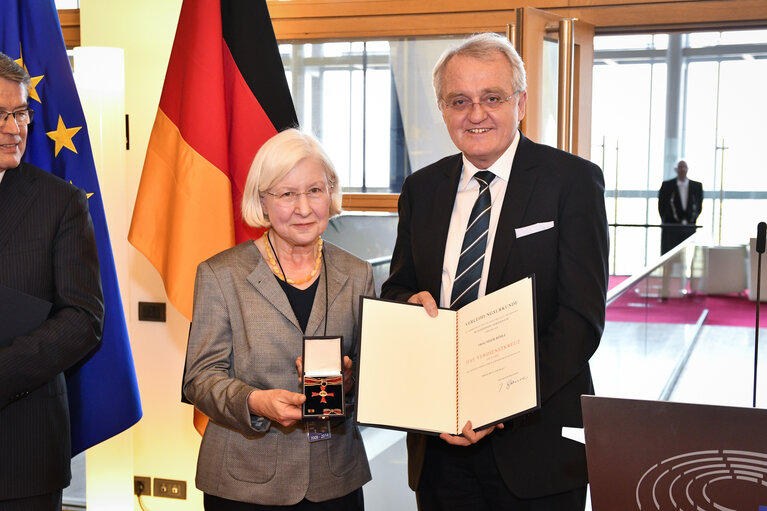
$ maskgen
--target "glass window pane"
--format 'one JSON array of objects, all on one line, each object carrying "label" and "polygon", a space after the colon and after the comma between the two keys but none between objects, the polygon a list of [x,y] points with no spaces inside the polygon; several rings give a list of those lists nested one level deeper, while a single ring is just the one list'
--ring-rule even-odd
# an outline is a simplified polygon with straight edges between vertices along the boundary
[{"label": "glass window pane", "polygon": [[767,102],[764,93],[767,82],[767,60],[736,60],[722,62],[719,99],[719,109],[720,113],[718,141],[724,141],[724,183],[725,190],[738,191],[767,190],[767,173],[762,165],[765,139],[764,120],[767,116]]},{"label": "glass window pane", "polygon": [[598,36],[594,38],[594,51],[603,50],[647,49],[653,47],[653,36],[650,34],[634,34],[630,35]]},{"label": "glass window pane", "polygon": [[722,44],[764,44],[767,40],[767,30],[747,30],[743,31],[733,31],[723,32],[721,36]]},{"label": "glass window pane", "polygon": [[444,129],[431,82],[431,70],[444,49],[455,42],[457,38],[436,38],[432,39],[400,39],[388,41],[361,41],[320,43],[296,45],[282,44],[280,49],[301,126],[313,132],[322,142],[334,163],[345,191],[399,192],[404,177],[413,171],[457,151]]},{"label": "glass window pane", "polygon": [[[767,102],[762,85],[767,82],[767,60],[763,58],[767,30],[744,31],[695,33],[683,35],[680,67],[672,74],[673,83],[668,84],[667,56],[649,50],[668,46],[669,35],[655,34],[650,41],[638,36],[595,38],[595,48],[599,50],[595,61],[592,121],[592,158],[604,168],[607,193],[607,208],[610,224],[641,223],[658,224],[657,191],[661,181],[672,172],[665,154],[675,155],[675,143],[680,147],[678,155],[689,163],[689,178],[703,182],[704,198],[701,215],[698,220],[700,243],[744,244],[767,212],[767,174],[762,167],[763,120],[767,115]],[[624,258],[638,262],[643,240],[648,258],[658,255],[659,228],[648,227],[643,237],[638,230],[631,235],[624,233],[630,226],[611,229],[613,249],[612,271],[626,270]],[[670,91],[680,90],[679,112],[666,112],[667,84]],[[679,140],[666,139],[666,127],[678,117],[681,125]],[[736,55],[728,45],[741,44]],[[646,55],[641,55],[642,44],[646,44]],[[696,48],[696,52],[686,52],[687,48]]]},{"label": "glass window pane", "polygon": [[556,147],[557,143],[558,89],[557,85],[559,57],[558,52],[559,45],[557,40],[544,39],[543,44],[543,52],[542,59],[544,63],[541,67],[543,75],[543,89],[540,97],[542,105],[541,110],[543,117],[540,121],[542,128],[542,138],[539,142]]}]

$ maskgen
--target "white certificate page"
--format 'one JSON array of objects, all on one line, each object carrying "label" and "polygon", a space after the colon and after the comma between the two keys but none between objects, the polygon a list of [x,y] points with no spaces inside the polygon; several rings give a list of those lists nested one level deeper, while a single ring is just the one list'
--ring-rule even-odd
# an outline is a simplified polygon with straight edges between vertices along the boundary
[{"label": "white certificate page", "polygon": [[357,406],[357,422],[365,424],[391,427],[399,429],[454,433],[456,429],[456,317],[454,311],[440,310],[437,318],[431,318],[421,306],[364,298],[362,308]]},{"label": "white certificate page", "polygon": [[493,423],[535,407],[538,403],[537,369],[532,278],[525,278],[466,305],[458,312],[459,362],[459,421],[461,429],[468,419],[475,429]]}]

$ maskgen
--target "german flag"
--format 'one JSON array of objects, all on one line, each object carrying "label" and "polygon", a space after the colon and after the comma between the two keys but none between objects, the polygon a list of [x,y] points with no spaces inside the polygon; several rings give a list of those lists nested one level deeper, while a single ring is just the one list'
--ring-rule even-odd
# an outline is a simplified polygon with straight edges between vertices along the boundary
[{"label": "german flag", "polygon": [[161,275],[170,302],[191,321],[192,316],[194,279],[197,265],[209,257],[240,242],[261,235],[242,222],[240,211],[242,193],[252,159],[263,143],[279,131],[298,124],[265,0],[184,0],[157,114],[149,142],[129,233],[129,241],[150,260]]}]

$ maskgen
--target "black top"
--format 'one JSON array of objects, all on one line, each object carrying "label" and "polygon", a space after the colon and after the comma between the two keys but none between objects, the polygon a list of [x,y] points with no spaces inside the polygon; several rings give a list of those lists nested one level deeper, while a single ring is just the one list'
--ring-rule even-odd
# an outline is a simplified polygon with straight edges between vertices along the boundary
[{"label": "black top", "polygon": [[314,283],[309,287],[303,290],[295,287],[278,278],[275,276],[286,295],[302,330],[305,334],[307,324],[309,319],[313,303],[320,278],[316,279]]}]

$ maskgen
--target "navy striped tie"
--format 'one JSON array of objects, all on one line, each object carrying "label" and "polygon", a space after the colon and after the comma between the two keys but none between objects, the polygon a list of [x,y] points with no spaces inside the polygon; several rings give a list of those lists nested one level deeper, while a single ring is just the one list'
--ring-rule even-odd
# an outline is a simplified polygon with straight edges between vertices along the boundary
[{"label": "navy striped tie", "polygon": [[479,171],[473,176],[479,182],[479,194],[472,209],[464,237],[455,278],[453,284],[450,308],[456,310],[476,299],[478,294],[487,243],[490,220],[491,200],[489,185],[496,175],[489,171]]}]

